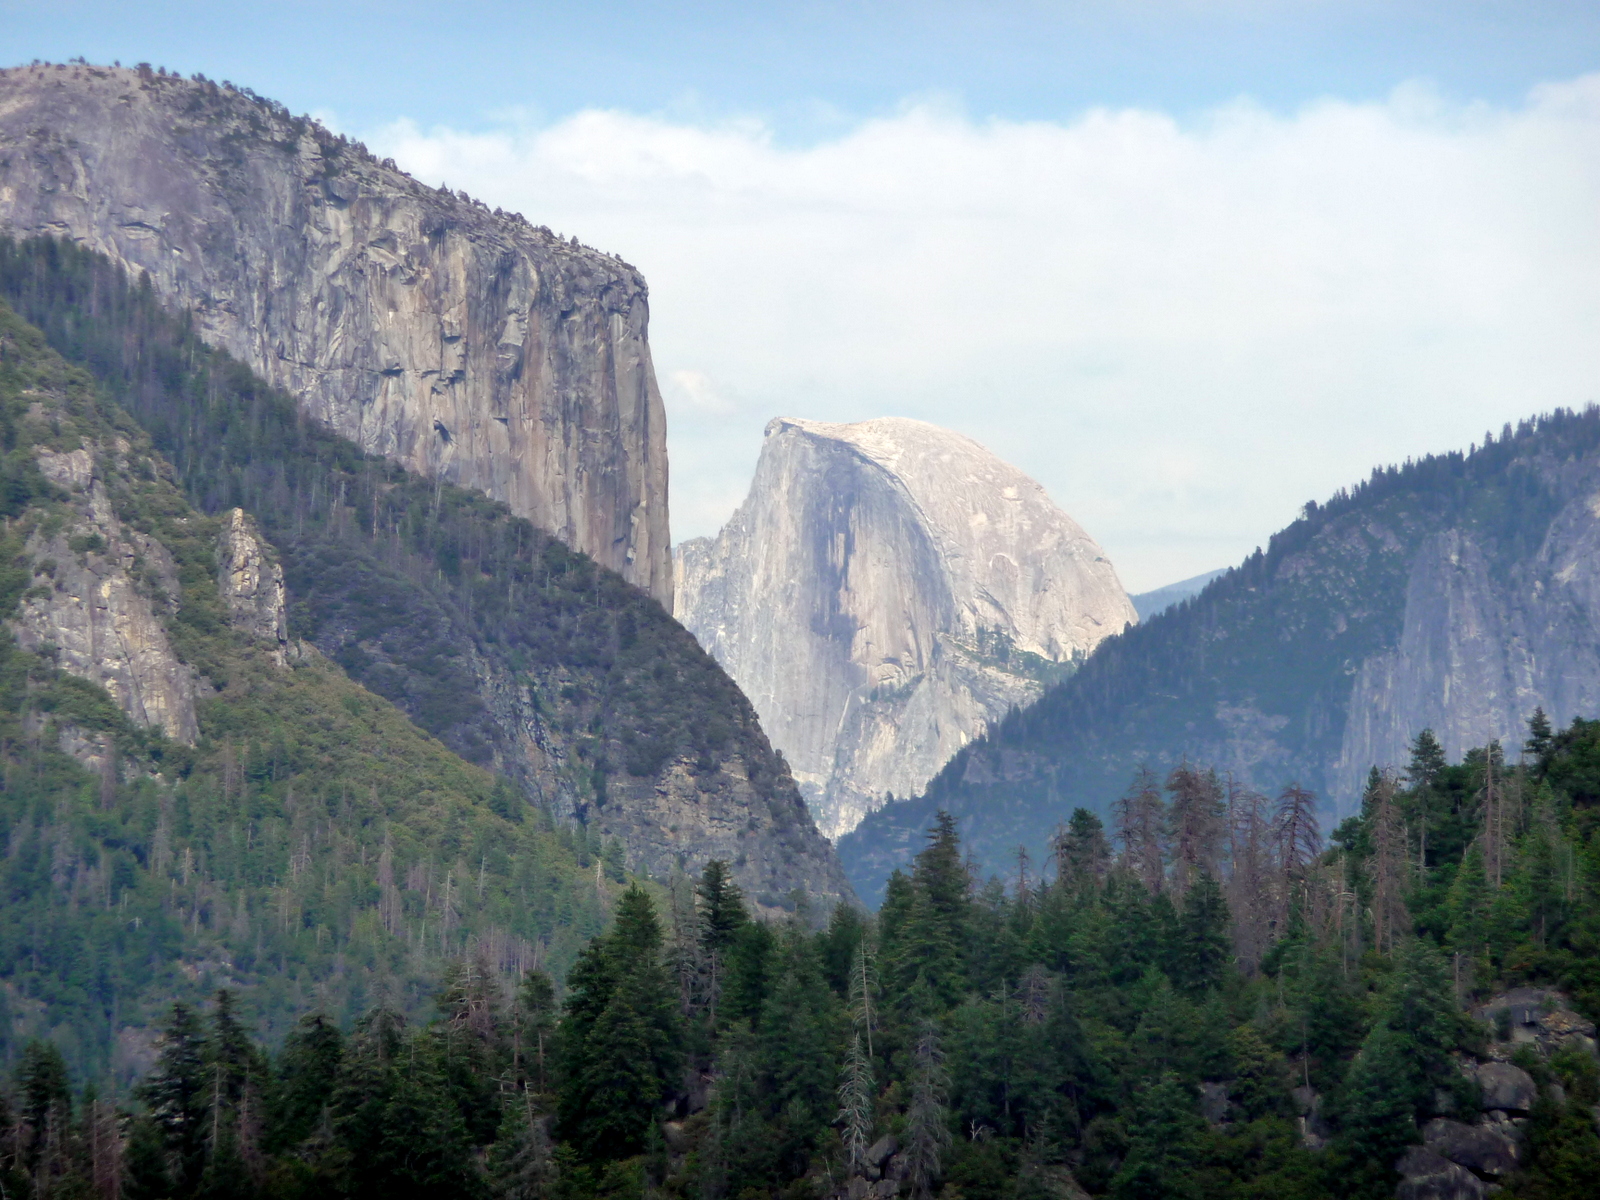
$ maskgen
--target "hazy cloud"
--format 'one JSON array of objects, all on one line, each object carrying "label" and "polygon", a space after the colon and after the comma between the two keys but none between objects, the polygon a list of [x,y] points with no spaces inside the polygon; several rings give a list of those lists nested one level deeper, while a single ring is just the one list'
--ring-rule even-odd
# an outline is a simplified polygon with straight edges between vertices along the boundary
[{"label": "hazy cloud", "polygon": [[840,421],[902,413],[961,429],[1031,473],[1103,543],[1133,591],[1238,560],[1302,505],[1362,476],[1375,463],[1462,445],[1517,417],[1600,398],[1600,74],[1539,88],[1515,109],[1446,103],[1421,86],[1402,89],[1382,103],[1318,102],[1286,118],[1241,102],[1184,124],[1155,111],[1098,110],[1067,123],[975,121],[939,103],[920,104],[815,145],[785,145],[758,121],[701,126],[619,112],[587,111],[544,127],[514,123],[480,135],[394,124],[367,141],[421,177],[466,191],[636,262],[652,285],[652,348],[669,407],[675,536],[712,532],[744,493],[767,419],[780,413]]}]

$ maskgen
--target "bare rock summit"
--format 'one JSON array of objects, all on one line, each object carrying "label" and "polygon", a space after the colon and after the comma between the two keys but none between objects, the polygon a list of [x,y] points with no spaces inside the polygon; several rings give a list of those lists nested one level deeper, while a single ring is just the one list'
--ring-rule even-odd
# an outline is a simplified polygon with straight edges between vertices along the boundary
[{"label": "bare rock summit", "polygon": [[783,751],[823,832],[834,837],[849,831],[889,793],[917,793],[954,753],[1015,705],[1027,704],[1104,640],[1138,619],[1103,550],[1031,479],[965,436],[919,421],[887,417],[848,425],[782,418],[770,422],[748,498],[715,538],[687,541],[675,549],[676,614],[748,694],[775,746]]}]

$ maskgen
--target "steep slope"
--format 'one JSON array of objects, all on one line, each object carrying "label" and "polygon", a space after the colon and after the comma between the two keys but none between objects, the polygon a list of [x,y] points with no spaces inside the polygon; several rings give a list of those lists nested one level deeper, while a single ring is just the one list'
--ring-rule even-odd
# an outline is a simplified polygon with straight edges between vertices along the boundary
[{"label": "steep slope", "polygon": [[0,290],[70,359],[83,362],[150,434],[195,506],[215,515],[239,506],[250,512],[283,555],[290,628],[463,756],[497,771],[561,821],[585,825],[590,836],[621,839],[629,867],[663,877],[682,862],[694,870],[710,858],[727,859],[748,896],[767,909],[784,906],[797,888],[826,903],[850,893],[840,868],[740,691],[682,628],[645,594],[482,495],[419,477],[302,418],[292,401],[199,340],[191,328],[163,312],[149,288],[131,289],[113,266],[90,252],[46,240],[18,245],[0,240]]},{"label": "steep slope", "polygon": [[976,851],[992,870],[1010,861],[1017,844],[1041,853],[1050,830],[1079,804],[1103,812],[1142,762],[1162,771],[1184,758],[1210,763],[1268,791],[1294,780],[1320,793],[1329,813],[1349,815],[1370,768],[1406,762],[1408,739],[1430,726],[1452,758],[1495,737],[1517,744],[1536,706],[1561,723],[1600,707],[1600,409],[1530,420],[1475,449],[1376,471],[1368,482],[1317,505],[1244,563],[1191,599],[1106,644],[1072,677],[951,761],[919,799],[879,812],[839,846],[853,878],[868,896],[913,847],[937,808],[955,813]]},{"label": "steep slope", "polygon": [[795,772],[821,828],[832,836],[848,832],[889,793],[916,793],[952,754],[1013,707],[1027,703],[1104,639],[1136,619],[1111,565],[1095,543],[1030,479],[968,438],[919,421],[888,418],[845,425],[782,418],[769,423],[749,497],[715,539],[697,539],[675,549],[677,616],[744,689]]},{"label": "steep slope", "polygon": [[284,637],[281,573],[273,549],[238,509],[207,517],[188,505],[148,437],[0,301],[0,617],[0,768],[0,1056],[10,1061],[28,1037],[50,1036],[88,1076],[148,1067],[152,1027],[173,998],[199,998],[218,986],[249,986],[251,1008],[274,1037],[309,1003],[339,1014],[360,1011],[380,995],[412,1013],[427,1008],[443,961],[470,952],[509,973],[541,961],[559,972],[603,921],[605,900],[590,864],[602,849],[540,820],[487,772],[463,761],[305,644]]},{"label": "steep slope", "polygon": [[627,264],[450,192],[425,187],[355,144],[246,91],[143,69],[46,65],[0,71],[0,232],[68,238],[146,273],[164,301],[194,313],[201,335],[295,397],[306,412],[363,447],[417,472],[483,491],[671,606],[664,415],[647,346],[648,304],[644,280]]}]

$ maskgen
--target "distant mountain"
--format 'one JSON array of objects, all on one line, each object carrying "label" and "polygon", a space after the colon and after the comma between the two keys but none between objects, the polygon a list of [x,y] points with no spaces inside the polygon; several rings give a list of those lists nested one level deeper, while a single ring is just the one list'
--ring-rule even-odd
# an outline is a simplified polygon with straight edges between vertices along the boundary
[{"label": "distant mountain", "polygon": [[1198,594],[1212,581],[1226,574],[1226,568],[1208,572],[1150,591],[1129,596],[1141,622],[1147,620],[1170,607]]},{"label": "distant mountain", "polygon": [[1105,553],[1032,479],[963,435],[920,421],[888,417],[844,425],[779,417],[768,425],[749,495],[716,538],[688,541],[675,549],[677,616],[751,697],[767,731],[788,760],[824,833],[846,833],[889,792],[913,795],[960,748],[1013,707],[1026,703],[1136,617]]},{"label": "distant mountain", "polygon": [[839,843],[840,854],[863,896],[875,896],[889,870],[907,860],[938,808],[952,811],[969,845],[990,870],[1012,862],[1018,844],[1041,854],[1050,831],[1079,805],[1104,812],[1141,764],[1163,772],[1184,759],[1211,765],[1265,791],[1296,781],[1319,793],[1328,819],[1353,812],[1370,767],[1404,763],[1410,738],[1430,726],[1453,758],[1495,737],[1519,745],[1529,716],[1539,705],[1557,723],[1600,711],[1600,409],[1529,420],[1476,448],[1375,471],[1369,481],[1318,505],[1193,599],[1107,641],[1074,675],[955,756],[920,796],[880,810]]},{"label": "distant mountain", "polygon": [[503,776],[516,794],[594,839],[617,839],[628,867],[663,878],[681,864],[694,871],[710,858],[726,859],[751,901],[768,910],[787,906],[798,889],[825,905],[850,893],[831,847],[817,831],[792,780],[737,687],[654,599],[483,495],[418,476],[305,419],[292,400],[198,338],[191,323],[165,312],[150,288],[131,286],[113,265],[86,250],[45,240],[16,244],[0,238],[0,290],[68,359],[84,363],[109,395],[147,431],[188,501],[207,515],[245,509],[282,556],[290,630],[458,754]]}]

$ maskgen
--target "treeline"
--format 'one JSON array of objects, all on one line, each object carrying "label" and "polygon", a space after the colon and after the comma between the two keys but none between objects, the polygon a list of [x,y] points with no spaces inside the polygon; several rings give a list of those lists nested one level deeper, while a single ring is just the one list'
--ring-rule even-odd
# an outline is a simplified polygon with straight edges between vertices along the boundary
[{"label": "treeline", "polygon": [[[1023,859],[1010,885],[973,878],[950,820],[941,816],[909,871],[896,874],[875,920],[842,905],[818,931],[800,915],[777,925],[752,920],[721,862],[652,894],[636,886],[620,895],[610,929],[582,952],[561,993],[537,971],[507,991],[484,962],[458,962],[443,982],[436,1021],[415,1027],[381,1004],[344,1033],[325,1013],[308,1014],[272,1058],[245,1039],[231,997],[220,996],[207,1019],[175,1009],[156,1064],[123,1114],[90,1097],[74,1105],[48,1047],[30,1048],[15,1085],[7,1194],[94,1187],[135,1196],[463,1195],[570,1200],[641,1195],[743,1200],[908,1195],[923,1200],[1066,1200],[1085,1191],[1117,1197],[1375,1197],[1393,1194],[1398,1159],[1432,1117],[1477,1110],[1461,1056],[1486,1052],[1497,1031],[1464,1016],[1467,1003],[1517,981],[1566,985],[1593,1016],[1600,721],[1553,732],[1537,717],[1522,765],[1489,746],[1450,766],[1424,733],[1403,776],[1375,775],[1362,810],[1320,846],[1308,795],[1293,787],[1269,803],[1198,767],[1138,779],[1115,807],[1112,831],[1081,808],[1060,829],[1043,879]],[[1569,1049],[1543,1059],[1525,1046],[1514,1057],[1542,1084],[1505,1195],[1550,1200],[1588,1195],[1600,1163],[1593,1111],[1600,1094],[1593,1052]]]}]

